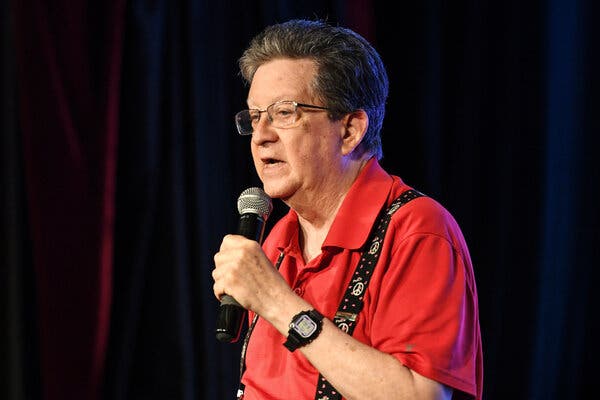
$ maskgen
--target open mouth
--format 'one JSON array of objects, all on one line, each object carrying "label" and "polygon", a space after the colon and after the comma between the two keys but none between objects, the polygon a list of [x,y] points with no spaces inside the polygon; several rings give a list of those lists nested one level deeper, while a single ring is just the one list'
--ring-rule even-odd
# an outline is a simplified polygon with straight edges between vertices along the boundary
[{"label": "open mouth", "polygon": [[264,164],[271,165],[278,163],[282,162],[281,161],[273,158],[266,158],[262,160]]}]

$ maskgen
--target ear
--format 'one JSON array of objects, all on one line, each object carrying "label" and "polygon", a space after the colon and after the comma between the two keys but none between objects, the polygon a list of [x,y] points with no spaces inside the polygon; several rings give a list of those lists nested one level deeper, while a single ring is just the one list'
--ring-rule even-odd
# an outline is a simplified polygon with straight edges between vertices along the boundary
[{"label": "ear", "polygon": [[342,119],[343,126],[342,129],[342,155],[349,155],[361,142],[367,130],[369,121],[368,120],[368,116],[365,111],[361,109],[348,114]]}]

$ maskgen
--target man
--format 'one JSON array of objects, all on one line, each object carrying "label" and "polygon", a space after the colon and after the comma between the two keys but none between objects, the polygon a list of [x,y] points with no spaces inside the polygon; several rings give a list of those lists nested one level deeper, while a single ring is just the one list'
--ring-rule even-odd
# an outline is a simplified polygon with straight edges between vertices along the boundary
[{"label": "man", "polygon": [[[227,293],[258,318],[249,329],[240,399],[331,399],[338,395],[348,399],[481,399],[483,374],[476,288],[469,253],[461,232],[451,215],[433,199],[423,195],[403,205],[393,214],[362,300],[364,308],[352,318],[355,325],[351,335],[332,322],[367,245],[378,214],[411,188],[398,177],[387,174],[377,162],[382,156],[380,134],[388,91],[387,73],[378,54],[364,38],[346,28],[334,27],[320,21],[294,20],[268,27],[254,38],[240,59],[240,71],[250,86],[247,100],[248,108],[235,116],[239,134],[251,136],[251,150],[256,170],[269,197],[282,199],[291,209],[272,229],[262,246],[239,235],[226,235],[215,258],[214,291],[217,299]],[[324,392],[323,381],[331,385],[332,392]]]}]

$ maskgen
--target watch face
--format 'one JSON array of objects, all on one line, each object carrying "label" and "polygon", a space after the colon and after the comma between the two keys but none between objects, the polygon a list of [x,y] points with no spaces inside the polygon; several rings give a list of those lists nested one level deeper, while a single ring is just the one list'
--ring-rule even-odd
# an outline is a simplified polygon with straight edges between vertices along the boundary
[{"label": "watch face", "polygon": [[301,315],[297,320],[293,322],[292,327],[301,337],[306,338],[310,337],[317,329],[317,325],[309,316],[305,315]]}]

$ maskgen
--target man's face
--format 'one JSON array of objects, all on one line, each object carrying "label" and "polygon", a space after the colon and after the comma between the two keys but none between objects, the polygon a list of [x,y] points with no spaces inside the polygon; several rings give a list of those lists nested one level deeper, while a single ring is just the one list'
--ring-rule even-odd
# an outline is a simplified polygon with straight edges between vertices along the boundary
[{"label": "man's face", "polygon": [[[341,142],[343,134],[342,122],[329,120],[328,111],[299,107],[300,119],[292,128],[275,128],[270,124],[266,113],[261,113],[261,118],[252,135],[251,150],[256,170],[264,186],[265,192],[274,198],[280,198],[288,203],[303,202],[323,196],[336,187],[335,182],[341,173]],[[309,87],[316,71],[314,63],[309,60],[277,59],[264,64],[256,71],[249,90],[248,99],[249,108],[264,109],[277,101],[290,100],[302,103],[324,106],[322,102],[313,95]]]}]

